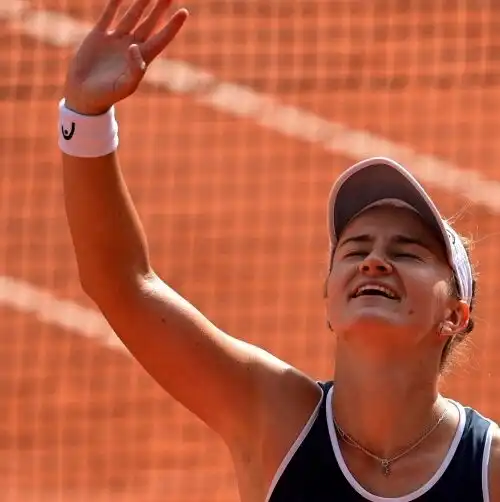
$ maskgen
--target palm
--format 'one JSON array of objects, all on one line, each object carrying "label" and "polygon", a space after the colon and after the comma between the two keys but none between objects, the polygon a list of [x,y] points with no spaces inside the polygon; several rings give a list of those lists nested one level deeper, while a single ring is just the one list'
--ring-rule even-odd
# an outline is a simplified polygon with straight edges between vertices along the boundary
[{"label": "palm", "polygon": [[150,0],[136,0],[112,31],[107,30],[116,13],[120,0],[110,0],[98,22],[82,43],[70,64],[66,80],[66,100],[83,113],[100,113],[134,92],[142,79],[147,66],[170,42],[182,26],[187,17],[187,12],[183,10],[177,11],[168,23],[157,32],[153,33],[160,17],[169,6],[171,0],[159,0],[149,14],[141,21],[142,16]]},{"label": "palm", "polygon": [[118,39],[105,40],[105,37],[98,33],[93,38],[85,41],[91,42],[86,46],[85,42],[78,51],[67,78],[74,84],[78,84],[82,87],[82,91],[92,100],[107,101],[114,96],[121,99],[126,96],[117,96],[116,93],[122,94],[128,91],[119,83],[128,77],[130,70],[130,64],[128,56],[128,49],[133,42],[133,38],[129,36]]}]

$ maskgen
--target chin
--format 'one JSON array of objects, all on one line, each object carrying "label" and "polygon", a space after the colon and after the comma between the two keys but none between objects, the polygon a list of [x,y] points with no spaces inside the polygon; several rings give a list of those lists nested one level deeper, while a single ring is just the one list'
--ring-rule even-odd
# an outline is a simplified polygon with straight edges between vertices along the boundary
[{"label": "chin", "polygon": [[370,332],[382,332],[386,335],[395,330],[399,332],[403,329],[408,327],[407,320],[403,319],[397,313],[385,310],[368,308],[356,313],[356,314],[345,320],[343,331],[350,332],[356,332],[360,334],[366,335]]}]

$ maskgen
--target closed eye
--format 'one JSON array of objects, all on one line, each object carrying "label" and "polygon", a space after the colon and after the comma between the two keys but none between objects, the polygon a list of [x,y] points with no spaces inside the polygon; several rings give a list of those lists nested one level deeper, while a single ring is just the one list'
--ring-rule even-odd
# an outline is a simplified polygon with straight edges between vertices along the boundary
[{"label": "closed eye", "polygon": [[421,257],[417,255],[410,253],[404,252],[406,253],[400,252],[396,253],[394,253],[394,257],[397,258],[406,258],[418,260],[421,260]]},{"label": "closed eye", "polygon": [[352,251],[345,254],[344,257],[366,257],[368,254],[368,252],[364,251]]}]

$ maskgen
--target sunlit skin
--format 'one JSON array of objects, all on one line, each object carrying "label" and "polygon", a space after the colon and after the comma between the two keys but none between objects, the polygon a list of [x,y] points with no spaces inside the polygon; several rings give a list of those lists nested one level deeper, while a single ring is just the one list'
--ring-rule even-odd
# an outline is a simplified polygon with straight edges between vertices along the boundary
[{"label": "sunlit skin", "polygon": [[[159,277],[150,258],[145,233],[122,174],[117,151],[96,158],[62,153],[64,206],[77,261],[81,285],[134,358],[172,399],[194,414],[221,438],[231,453],[242,502],[263,502],[281,465],[317,407],[322,394],[316,379],[256,346],[225,333]],[[384,459],[405,452],[391,467],[391,475],[386,477],[374,459],[341,441],[341,453],[354,477],[371,492],[390,497],[410,492],[425,484],[445,458],[458,425],[458,410],[436,392],[441,354],[445,342],[467,324],[468,307],[450,294],[449,282],[452,276],[442,245],[412,211],[390,208],[371,209],[353,220],[343,232],[326,286],[326,311],[337,338],[333,397],[334,419],[363,446]],[[85,36],[68,66],[64,88],[65,107],[84,115],[99,115],[135,93],[154,60],[172,43],[188,18],[188,11],[182,7],[167,14],[173,0],[109,0],[93,28]],[[500,502],[500,435],[496,428],[492,443],[489,481],[491,502]],[[379,297],[349,298],[353,288],[366,279],[380,281],[394,290],[397,300]],[[406,455],[408,449],[446,409],[451,411],[420,447]],[[325,489],[338,500],[338,487],[327,478]],[[311,456],[311,463],[322,462],[320,450]],[[307,500],[299,491],[295,499]],[[176,166],[164,165],[165,173]]]},{"label": "sunlit skin", "polygon": [[[411,347],[413,358],[416,350],[424,349],[426,357],[435,360],[437,368],[446,336],[436,336],[443,321],[453,330],[445,335],[459,332],[467,324],[468,312],[467,305],[450,294],[452,271],[446,260],[444,246],[414,211],[389,206],[373,208],[363,213],[350,223],[341,236],[333,258],[333,263],[327,286],[327,308],[329,321],[333,329],[341,339],[348,338],[351,344],[361,343],[359,349],[363,351],[389,352],[393,358],[398,353],[403,359]],[[358,286],[372,282],[389,287],[397,296],[396,300],[371,295],[351,298],[353,292]],[[366,340],[367,332],[375,344]]]},{"label": "sunlit skin", "polygon": [[[340,422],[350,425],[349,432],[368,448],[384,446],[384,451],[377,450],[378,454],[388,456],[408,446],[409,438],[417,437],[428,424],[433,422],[436,410],[446,406],[438,398],[439,367],[443,348],[447,339],[463,330],[467,324],[469,313],[468,305],[451,294],[452,271],[446,260],[444,246],[416,213],[408,209],[387,206],[369,209],[350,222],[340,237],[333,259],[332,269],[327,281],[326,294],[327,317],[338,340],[335,370],[336,391],[333,404]],[[396,299],[370,295],[352,298],[352,294],[359,285],[373,283],[387,287],[395,293]],[[377,417],[377,425],[373,425],[373,417]],[[399,418],[406,415],[404,423]]]}]

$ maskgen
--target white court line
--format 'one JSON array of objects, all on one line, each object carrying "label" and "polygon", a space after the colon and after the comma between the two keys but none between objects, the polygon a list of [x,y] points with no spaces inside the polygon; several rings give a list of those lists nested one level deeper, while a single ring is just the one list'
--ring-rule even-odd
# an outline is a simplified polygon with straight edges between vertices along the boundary
[{"label": "white court line", "polygon": [[[276,99],[244,86],[219,80],[211,73],[182,61],[162,58],[154,62],[148,70],[145,79],[148,83],[173,92],[190,95],[192,99],[218,110],[237,116],[245,117],[263,127],[306,142],[316,144],[327,151],[340,154],[356,160],[372,156],[388,156],[406,165],[423,182],[465,197],[474,203],[483,205],[493,212],[500,213],[500,182],[488,178],[473,170],[462,169],[451,163],[433,156],[420,154],[407,145],[399,144],[363,130],[352,129],[343,124],[331,121],[302,109],[282,104]],[[25,0],[0,0],[0,18],[10,22],[19,32],[58,47],[71,47],[78,43],[89,28],[88,24],[62,13],[33,9]]]},{"label": "white court line", "polygon": [[[465,197],[474,203],[483,205],[493,212],[500,213],[500,183],[485,177],[479,172],[462,169],[448,162],[429,155],[421,155],[408,146],[396,143],[366,131],[353,129],[298,108],[284,105],[274,98],[237,84],[218,80],[215,75],[182,61],[161,59],[152,64],[145,77],[148,83],[173,92],[190,95],[191,99],[232,115],[248,118],[263,127],[308,143],[315,144],[329,152],[341,154],[355,160],[371,156],[389,156],[408,166],[417,177],[423,182]],[[0,276],[0,304],[27,313],[33,313],[42,321],[68,329],[82,336],[92,338],[109,347],[121,351],[125,350],[102,316],[95,310],[84,308],[74,302],[58,298],[48,291],[13,277]],[[58,47],[71,47],[78,43],[88,30],[89,25],[62,13],[36,10],[23,0],[0,0],[0,19],[8,22],[17,31],[36,39]]]},{"label": "white court line", "polygon": [[86,338],[90,338],[114,350],[128,353],[128,352],[102,315],[96,310],[83,307],[71,300],[65,300],[57,297],[49,291],[22,280],[5,276],[0,276],[0,305],[5,306],[25,314],[32,314],[41,322],[71,331]]}]

